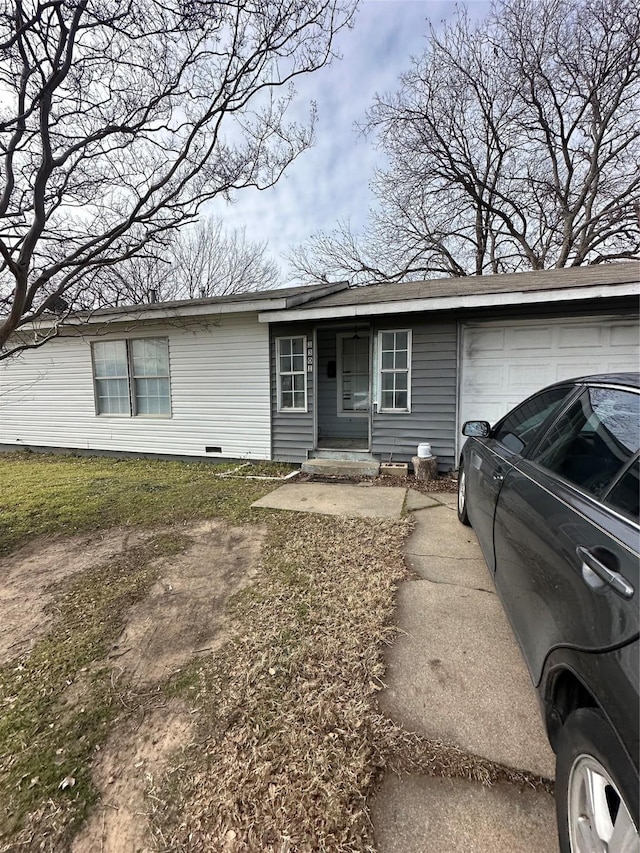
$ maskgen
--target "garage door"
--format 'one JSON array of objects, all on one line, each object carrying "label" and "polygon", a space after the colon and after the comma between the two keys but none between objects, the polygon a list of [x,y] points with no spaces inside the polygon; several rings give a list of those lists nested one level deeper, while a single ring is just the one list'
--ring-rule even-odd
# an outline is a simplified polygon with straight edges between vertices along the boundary
[{"label": "garage door", "polygon": [[586,320],[502,321],[462,324],[461,375],[459,406],[459,431],[464,420],[481,419],[494,423],[511,408],[530,394],[553,382],[593,373],[638,370],[640,355],[638,318],[599,317]]}]

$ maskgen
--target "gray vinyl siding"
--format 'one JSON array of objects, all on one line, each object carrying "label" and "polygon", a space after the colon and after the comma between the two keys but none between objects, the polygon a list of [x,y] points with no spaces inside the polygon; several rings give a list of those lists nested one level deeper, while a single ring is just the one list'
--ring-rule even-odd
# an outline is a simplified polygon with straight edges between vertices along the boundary
[{"label": "gray vinyl siding", "polygon": [[[307,411],[278,411],[277,386],[276,342],[278,337],[289,337],[306,336],[308,344],[313,344],[313,326],[308,324],[283,324],[271,326],[270,339],[270,351],[272,442],[272,459],[297,464],[303,463],[314,446],[314,370],[307,370]],[[317,356],[313,350],[314,366]]]},{"label": "gray vinyl siding", "polygon": [[428,441],[438,459],[440,471],[446,471],[453,467],[455,462],[456,404],[457,394],[457,326],[455,321],[427,321],[417,324],[414,318],[397,316],[383,322],[376,321],[375,332],[387,329],[412,329],[411,413],[374,413],[372,432],[372,452],[383,461],[409,462],[417,452],[417,444]]},{"label": "gray vinyl siding", "polygon": [[[553,318],[599,315],[618,312],[637,317],[637,298],[620,300],[599,299],[569,306],[548,304],[527,306],[526,311],[516,306],[501,308],[496,314],[496,308],[449,312],[440,318],[426,312],[414,315],[393,315],[372,318],[372,335],[377,336],[378,331],[408,329],[412,331],[411,413],[390,413],[374,411],[372,418],[371,452],[382,461],[408,462],[416,455],[418,443],[429,442],[443,472],[455,467],[458,384],[458,324],[475,320]],[[313,339],[314,322],[280,323],[272,327],[271,338],[272,458],[300,464],[314,449],[315,434],[313,373],[308,375],[308,411],[304,413],[277,413],[274,339],[278,336],[305,334],[309,340]],[[323,346],[341,325],[349,329],[349,323],[337,324],[324,332],[322,320],[317,322],[320,353],[314,353],[315,369],[319,377],[328,357]],[[325,388],[318,387],[319,406],[323,406],[322,421],[330,418],[328,404],[331,393],[335,407],[335,384],[331,390],[328,383]],[[379,377],[375,375],[375,387],[379,388]],[[373,372],[378,370],[377,362],[373,364]]]},{"label": "gray vinyl siding", "polygon": [[336,329],[318,328],[317,335],[318,362],[317,373],[318,439],[345,438],[363,438],[365,446],[368,442],[368,418],[341,416],[337,415],[337,378],[334,370],[332,378],[328,374],[328,363],[332,360],[337,364]]}]

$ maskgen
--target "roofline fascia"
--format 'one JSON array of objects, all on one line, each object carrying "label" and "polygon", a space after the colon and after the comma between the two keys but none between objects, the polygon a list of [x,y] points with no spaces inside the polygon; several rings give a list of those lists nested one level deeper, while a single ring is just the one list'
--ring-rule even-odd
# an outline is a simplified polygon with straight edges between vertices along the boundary
[{"label": "roofline fascia", "polygon": [[[57,323],[63,327],[74,326],[101,325],[110,323],[155,320],[175,320],[187,317],[215,316],[223,314],[261,312],[276,300],[253,300],[249,302],[222,303],[213,305],[182,306],[178,308],[163,308],[159,305],[157,309],[149,309],[145,307],[137,312],[133,306],[131,311],[106,313],[96,311],[87,315],[70,315],[61,322],[53,318],[38,318],[21,328],[28,328],[35,325],[39,328],[53,326]],[[287,299],[278,299],[276,310],[287,310]]]},{"label": "roofline fascia", "polygon": [[[195,305],[185,304],[180,306],[164,307],[159,302],[156,308],[149,307],[149,303],[142,306],[131,306],[131,310],[110,312],[104,309],[100,309],[92,313],[80,315],[70,315],[59,325],[68,326],[89,325],[150,320],[178,319],[184,317],[199,317],[211,315],[258,312],[266,310],[285,310],[306,304],[310,301],[350,288],[349,282],[342,281],[312,288],[313,293],[302,293],[287,297],[254,299],[249,301],[231,301],[205,305],[201,304]],[[38,328],[47,328],[60,322],[53,318],[37,318],[25,327],[37,324]]]},{"label": "roofline fascia", "polygon": [[634,283],[597,285],[537,291],[519,291],[485,294],[463,295],[447,297],[428,297],[390,302],[376,302],[343,306],[314,307],[283,310],[274,310],[259,313],[258,320],[263,323],[304,320],[351,318],[379,314],[399,314],[425,311],[434,312],[458,309],[486,308],[554,302],[572,302],[588,299],[625,296],[637,296],[640,292],[640,283]]}]

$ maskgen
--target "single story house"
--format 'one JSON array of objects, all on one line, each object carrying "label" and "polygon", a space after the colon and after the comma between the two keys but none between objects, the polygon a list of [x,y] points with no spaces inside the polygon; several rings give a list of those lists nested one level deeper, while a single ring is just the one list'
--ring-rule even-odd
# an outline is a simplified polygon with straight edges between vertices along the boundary
[{"label": "single story house", "polygon": [[316,455],[350,454],[354,457],[409,462],[419,443],[429,442],[443,472],[456,466],[464,419],[479,418],[495,421],[522,398],[551,382],[590,373],[638,369],[640,362],[639,317],[640,263],[632,262],[544,271],[351,287],[346,282],[203,299],[99,310],[86,317],[71,317],[52,341],[0,363],[0,448],[60,449],[222,459],[275,460],[302,463]]}]

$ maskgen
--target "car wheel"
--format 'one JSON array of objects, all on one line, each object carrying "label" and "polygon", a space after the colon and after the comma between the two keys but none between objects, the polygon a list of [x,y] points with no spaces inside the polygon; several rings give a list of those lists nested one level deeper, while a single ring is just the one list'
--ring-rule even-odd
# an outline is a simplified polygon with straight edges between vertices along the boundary
[{"label": "car wheel", "polygon": [[467,512],[466,489],[466,474],[464,468],[461,463],[458,473],[458,498],[457,503],[458,517],[461,523],[470,527],[471,525]]},{"label": "car wheel", "polygon": [[576,710],[570,715],[559,733],[556,770],[556,805],[561,853],[638,853],[640,849],[640,836],[638,832],[638,777],[612,728],[600,712],[590,707]]}]

